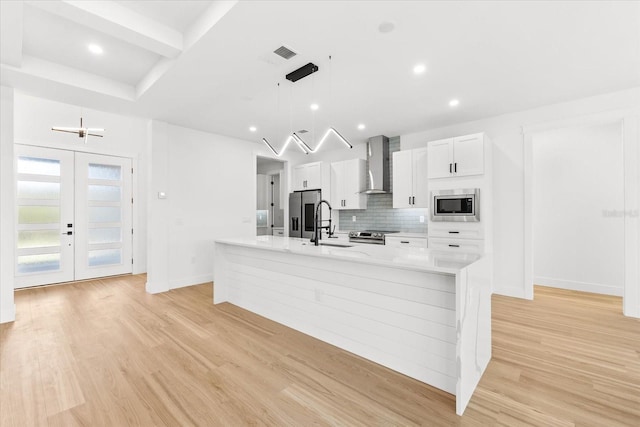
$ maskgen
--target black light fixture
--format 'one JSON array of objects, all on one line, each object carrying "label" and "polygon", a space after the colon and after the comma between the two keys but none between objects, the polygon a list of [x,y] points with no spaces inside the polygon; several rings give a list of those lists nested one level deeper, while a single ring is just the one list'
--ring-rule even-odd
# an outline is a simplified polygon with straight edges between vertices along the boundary
[{"label": "black light fixture", "polygon": [[[284,152],[291,141],[295,142],[302,151],[306,154],[317,152],[321,147],[329,135],[332,133],[337,137],[349,148],[354,148],[334,127],[330,127],[325,133],[316,147],[317,148],[311,148],[297,133],[293,132],[287,138],[283,147],[279,153],[269,142],[265,137],[261,139],[275,155],[279,157],[284,154]],[[311,62],[286,75],[285,78],[293,83],[318,71],[319,67]],[[332,67],[330,67],[330,76],[332,81]],[[329,56],[330,65],[333,57]]]}]

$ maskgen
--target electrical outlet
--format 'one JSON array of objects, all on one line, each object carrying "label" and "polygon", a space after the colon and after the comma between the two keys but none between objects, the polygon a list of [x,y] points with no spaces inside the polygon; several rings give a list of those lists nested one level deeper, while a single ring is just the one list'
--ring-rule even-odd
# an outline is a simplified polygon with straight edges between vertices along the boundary
[{"label": "electrical outlet", "polygon": [[420,217],[419,215],[419,221],[420,223],[424,223],[425,221],[425,216],[421,215]]},{"label": "electrical outlet", "polygon": [[352,222],[356,222],[356,216],[354,216],[356,215],[352,216]]}]

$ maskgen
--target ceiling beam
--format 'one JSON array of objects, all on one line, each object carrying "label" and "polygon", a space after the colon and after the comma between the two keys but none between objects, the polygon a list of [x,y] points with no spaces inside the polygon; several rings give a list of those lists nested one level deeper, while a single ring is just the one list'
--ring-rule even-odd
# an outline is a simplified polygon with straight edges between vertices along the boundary
[{"label": "ceiling beam", "polygon": [[0,1],[0,62],[17,67],[21,66],[22,58],[23,32],[23,3],[16,1]]},{"label": "ceiling beam", "polygon": [[135,100],[135,87],[106,78],[48,61],[26,55],[23,55],[21,67],[16,67],[5,64],[0,65],[1,72],[0,84],[12,87],[22,87],[19,82],[28,82],[30,86],[37,85],[41,87],[47,85],[65,90],[72,88],[99,94],[131,102]]},{"label": "ceiling beam", "polygon": [[[214,0],[212,3],[190,27],[185,31],[184,38],[184,46],[183,51],[186,52],[191,48],[209,32],[238,2],[238,0]],[[136,97],[139,98],[147,92],[175,63],[178,59],[162,59],[143,77],[136,87]]]},{"label": "ceiling beam", "polygon": [[75,1],[71,0],[55,1],[39,1],[31,0],[26,3],[80,24],[148,50],[168,58],[175,58],[183,51],[183,37],[182,33],[132,10],[113,1]]}]

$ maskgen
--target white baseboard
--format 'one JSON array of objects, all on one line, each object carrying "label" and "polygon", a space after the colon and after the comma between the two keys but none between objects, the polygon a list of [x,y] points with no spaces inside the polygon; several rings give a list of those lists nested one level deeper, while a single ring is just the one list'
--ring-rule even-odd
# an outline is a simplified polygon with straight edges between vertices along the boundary
[{"label": "white baseboard", "polygon": [[6,323],[15,321],[15,315],[16,313],[15,304],[10,308],[6,309],[8,308],[2,309],[0,311],[0,323]]},{"label": "white baseboard", "polygon": [[170,289],[169,284],[167,283],[159,283],[161,284],[156,283],[146,282],[145,287],[146,292],[150,294],[156,294],[169,291]]},{"label": "white baseboard", "polygon": [[213,274],[203,274],[205,275],[192,276],[190,277],[173,280],[169,282],[170,289],[175,289],[190,286],[201,284],[213,281]]},{"label": "white baseboard", "polygon": [[492,293],[494,294],[511,297],[523,299],[527,299],[525,295],[524,289],[519,288],[503,287],[495,286]]},{"label": "white baseboard", "polygon": [[624,291],[623,287],[616,287],[608,285],[595,283],[583,282],[551,278],[547,277],[535,276],[534,281],[535,285],[554,287],[563,289],[587,292],[607,295],[618,296],[622,297]]}]

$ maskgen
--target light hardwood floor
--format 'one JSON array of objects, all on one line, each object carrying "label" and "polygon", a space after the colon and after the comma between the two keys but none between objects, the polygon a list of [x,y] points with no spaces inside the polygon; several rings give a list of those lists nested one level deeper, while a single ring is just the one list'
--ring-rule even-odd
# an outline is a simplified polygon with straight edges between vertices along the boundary
[{"label": "light hardwood floor", "polygon": [[0,425],[5,426],[83,426],[169,425],[235,426],[256,425],[285,426],[335,425],[354,426],[477,426],[481,425],[598,426],[640,426],[640,321],[622,317],[620,298],[537,287],[535,302],[493,296],[493,358],[463,417],[456,417],[453,396],[226,303],[213,306],[211,283],[154,295],[144,293],[145,276],[127,276],[16,292],[17,321],[0,327]]}]

